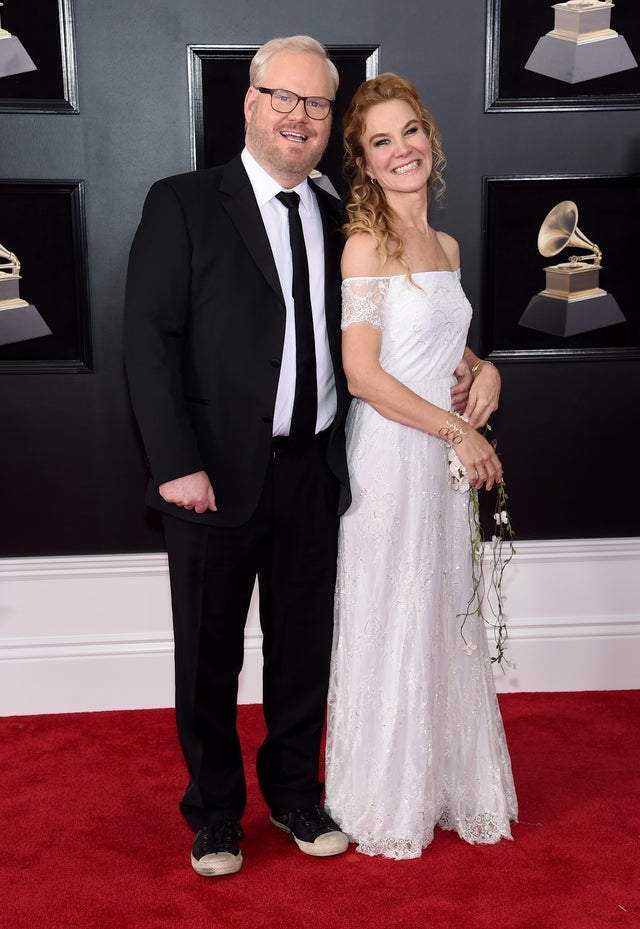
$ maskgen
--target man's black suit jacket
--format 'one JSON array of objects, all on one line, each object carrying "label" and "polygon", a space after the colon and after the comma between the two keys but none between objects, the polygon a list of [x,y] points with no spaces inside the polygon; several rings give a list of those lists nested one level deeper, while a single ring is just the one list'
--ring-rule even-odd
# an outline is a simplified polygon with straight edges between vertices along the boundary
[{"label": "man's black suit jacket", "polygon": [[[285,329],[285,305],[272,253],[253,190],[239,156],[225,166],[192,172],[160,180],[151,187],[131,249],[126,287],[124,343],[126,367],[132,401],[152,473],[146,501],[150,506],[189,520],[220,526],[242,525],[254,512],[262,489],[271,452],[272,424]],[[341,204],[330,194],[314,185],[324,226],[326,323],[336,382],[338,408],[327,451],[328,464],[341,484],[339,513],[349,506],[350,496],[344,445],[344,425],[349,399],[341,358],[340,303]],[[157,490],[158,484],[202,470],[210,476],[219,510],[199,515],[164,501]]]}]

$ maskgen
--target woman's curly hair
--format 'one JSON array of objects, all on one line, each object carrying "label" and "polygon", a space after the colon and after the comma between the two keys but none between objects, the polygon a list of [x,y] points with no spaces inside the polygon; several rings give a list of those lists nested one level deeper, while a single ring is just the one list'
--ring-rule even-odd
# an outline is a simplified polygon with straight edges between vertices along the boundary
[{"label": "woman's curly hair", "polygon": [[364,231],[373,234],[383,264],[390,259],[396,259],[410,272],[403,258],[405,245],[398,231],[393,214],[379,186],[370,179],[365,170],[366,161],[362,142],[368,110],[378,104],[392,100],[403,100],[412,108],[420,122],[431,144],[433,163],[428,185],[428,194],[433,194],[437,200],[444,196],[445,184],[442,173],[447,162],[441,147],[441,138],[431,113],[422,106],[415,85],[393,73],[387,72],[362,83],[357,90],[344,118],[345,174],[350,184],[349,200],[346,207],[349,220],[344,229],[347,236]]}]

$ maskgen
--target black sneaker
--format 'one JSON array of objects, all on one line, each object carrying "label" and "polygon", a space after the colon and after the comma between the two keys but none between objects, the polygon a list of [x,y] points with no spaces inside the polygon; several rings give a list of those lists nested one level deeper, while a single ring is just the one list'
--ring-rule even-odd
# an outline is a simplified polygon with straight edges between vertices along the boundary
[{"label": "black sneaker", "polygon": [[242,857],[238,844],[238,840],[244,837],[239,822],[235,821],[228,821],[223,823],[202,828],[195,834],[191,855],[191,865],[197,873],[204,876],[220,876],[238,872],[242,865]]},{"label": "black sneaker", "polygon": [[280,816],[271,815],[270,820],[276,826],[290,833],[298,847],[305,853],[314,856],[322,857],[340,854],[347,850],[349,842],[348,838],[326,812],[319,805],[306,808],[295,810]]}]

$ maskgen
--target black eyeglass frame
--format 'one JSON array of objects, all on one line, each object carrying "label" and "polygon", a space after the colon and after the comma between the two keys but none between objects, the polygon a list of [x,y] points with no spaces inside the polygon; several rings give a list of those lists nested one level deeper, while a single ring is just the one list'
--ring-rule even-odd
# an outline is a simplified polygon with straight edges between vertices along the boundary
[{"label": "black eyeglass frame", "polygon": [[[312,119],[322,121],[328,118],[334,105],[335,101],[318,95],[302,96],[284,88],[254,87],[257,91],[263,94],[269,94],[271,99],[271,105],[275,112],[279,112],[284,114],[293,112],[298,105],[302,100],[306,114]],[[277,92],[281,92],[291,96],[295,101],[294,105],[288,110],[278,110],[274,104],[274,96]],[[323,116],[319,116],[309,111],[307,104],[308,100],[318,100],[325,101],[329,106],[327,113]]]}]

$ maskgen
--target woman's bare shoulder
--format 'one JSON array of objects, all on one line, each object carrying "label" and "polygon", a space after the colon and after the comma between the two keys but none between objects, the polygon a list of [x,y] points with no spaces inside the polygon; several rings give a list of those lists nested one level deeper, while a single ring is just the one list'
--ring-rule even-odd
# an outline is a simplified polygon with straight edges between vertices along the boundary
[{"label": "woman's bare shoulder", "polygon": [[349,236],[343,250],[341,269],[343,278],[377,276],[381,274],[382,266],[374,236],[368,232],[358,232]]},{"label": "woman's bare shoulder", "polygon": [[460,251],[458,243],[452,236],[445,232],[439,231],[437,233],[438,241],[446,256],[451,270],[458,270],[460,267]]}]

